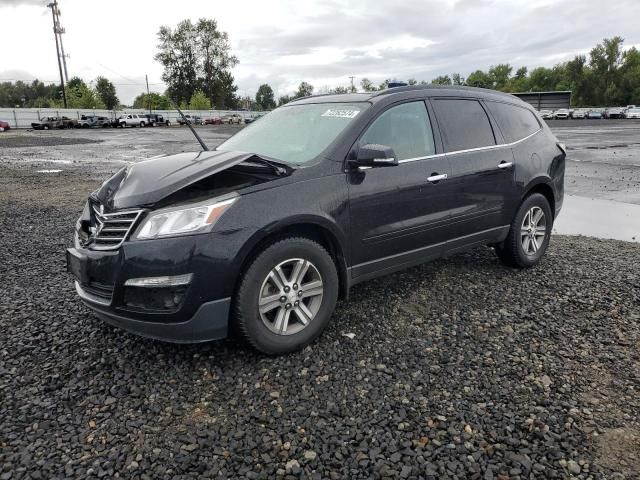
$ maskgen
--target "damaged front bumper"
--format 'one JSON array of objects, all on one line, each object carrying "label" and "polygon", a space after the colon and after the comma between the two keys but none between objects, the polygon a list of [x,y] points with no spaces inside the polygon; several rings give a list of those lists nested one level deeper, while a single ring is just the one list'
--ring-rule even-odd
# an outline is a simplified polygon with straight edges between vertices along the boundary
[{"label": "damaged front bumper", "polygon": [[232,288],[226,275],[233,271],[229,259],[216,253],[213,249],[210,236],[205,234],[144,241],[124,242],[119,249],[107,251],[94,250],[82,247],[76,237],[74,247],[67,249],[67,269],[74,277],[76,291],[83,302],[106,322],[139,335],[170,342],[187,343],[201,342],[226,338]]}]

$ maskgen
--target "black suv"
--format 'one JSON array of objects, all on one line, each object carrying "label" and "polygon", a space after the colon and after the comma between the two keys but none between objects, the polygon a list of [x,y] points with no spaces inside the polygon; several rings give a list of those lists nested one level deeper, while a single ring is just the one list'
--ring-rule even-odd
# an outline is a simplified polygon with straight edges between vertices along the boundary
[{"label": "black suv", "polygon": [[529,105],[510,95],[472,88],[400,87],[372,93],[305,97],[279,108],[232,136],[213,151],[180,154],[143,161],[122,169],[90,196],[76,227],[75,246],[67,251],[68,268],[76,278],[76,289],[81,299],[105,321],[141,335],[176,342],[197,342],[224,338],[231,327],[263,353],[278,354],[299,349],[317,337],[328,324],[338,297],[347,298],[350,285],[475,246],[490,245],[507,265],[526,268],[537,264],[548,247],[552,226],[562,204],[566,151]]}]

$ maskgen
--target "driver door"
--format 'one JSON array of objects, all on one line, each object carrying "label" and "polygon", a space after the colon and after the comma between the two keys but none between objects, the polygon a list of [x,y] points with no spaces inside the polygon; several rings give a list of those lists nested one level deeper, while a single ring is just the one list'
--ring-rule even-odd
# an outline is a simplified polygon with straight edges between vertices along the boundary
[{"label": "driver door", "polygon": [[450,238],[450,211],[453,192],[443,175],[450,176],[449,162],[443,154],[436,154],[434,136],[425,102],[420,100],[394,105],[381,113],[369,126],[359,140],[359,145],[376,144],[392,147],[399,161],[397,166],[354,170],[347,173],[349,186],[351,229],[352,278],[357,281],[386,272],[423,262],[441,255],[443,242]]}]

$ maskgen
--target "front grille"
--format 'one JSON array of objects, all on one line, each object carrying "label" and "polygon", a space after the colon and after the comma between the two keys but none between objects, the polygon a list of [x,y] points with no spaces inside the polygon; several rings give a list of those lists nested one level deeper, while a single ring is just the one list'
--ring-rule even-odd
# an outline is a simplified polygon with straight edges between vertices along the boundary
[{"label": "front grille", "polygon": [[88,285],[82,285],[83,290],[87,293],[93,296],[109,301],[111,300],[113,293],[114,286],[109,284],[100,283],[100,282],[91,281]]},{"label": "front grille", "polygon": [[91,241],[90,248],[97,250],[108,250],[117,249],[125,240],[141,214],[143,210],[131,210],[112,213],[102,213],[95,204],[92,206],[91,221],[90,239]]}]

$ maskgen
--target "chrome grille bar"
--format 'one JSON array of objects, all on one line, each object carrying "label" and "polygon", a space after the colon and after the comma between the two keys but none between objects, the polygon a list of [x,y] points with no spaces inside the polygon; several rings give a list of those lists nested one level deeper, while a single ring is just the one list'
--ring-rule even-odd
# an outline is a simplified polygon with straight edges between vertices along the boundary
[{"label": "chrome grille bar", "polygon": [[94,203],[92,206],[92,225],[95,229],[91,236],[92,241],[90,248],[97,250],[110,250],[117,249],[125,240],[141,215],[144,210],[132,210],[110,213],[101,213]]}]

